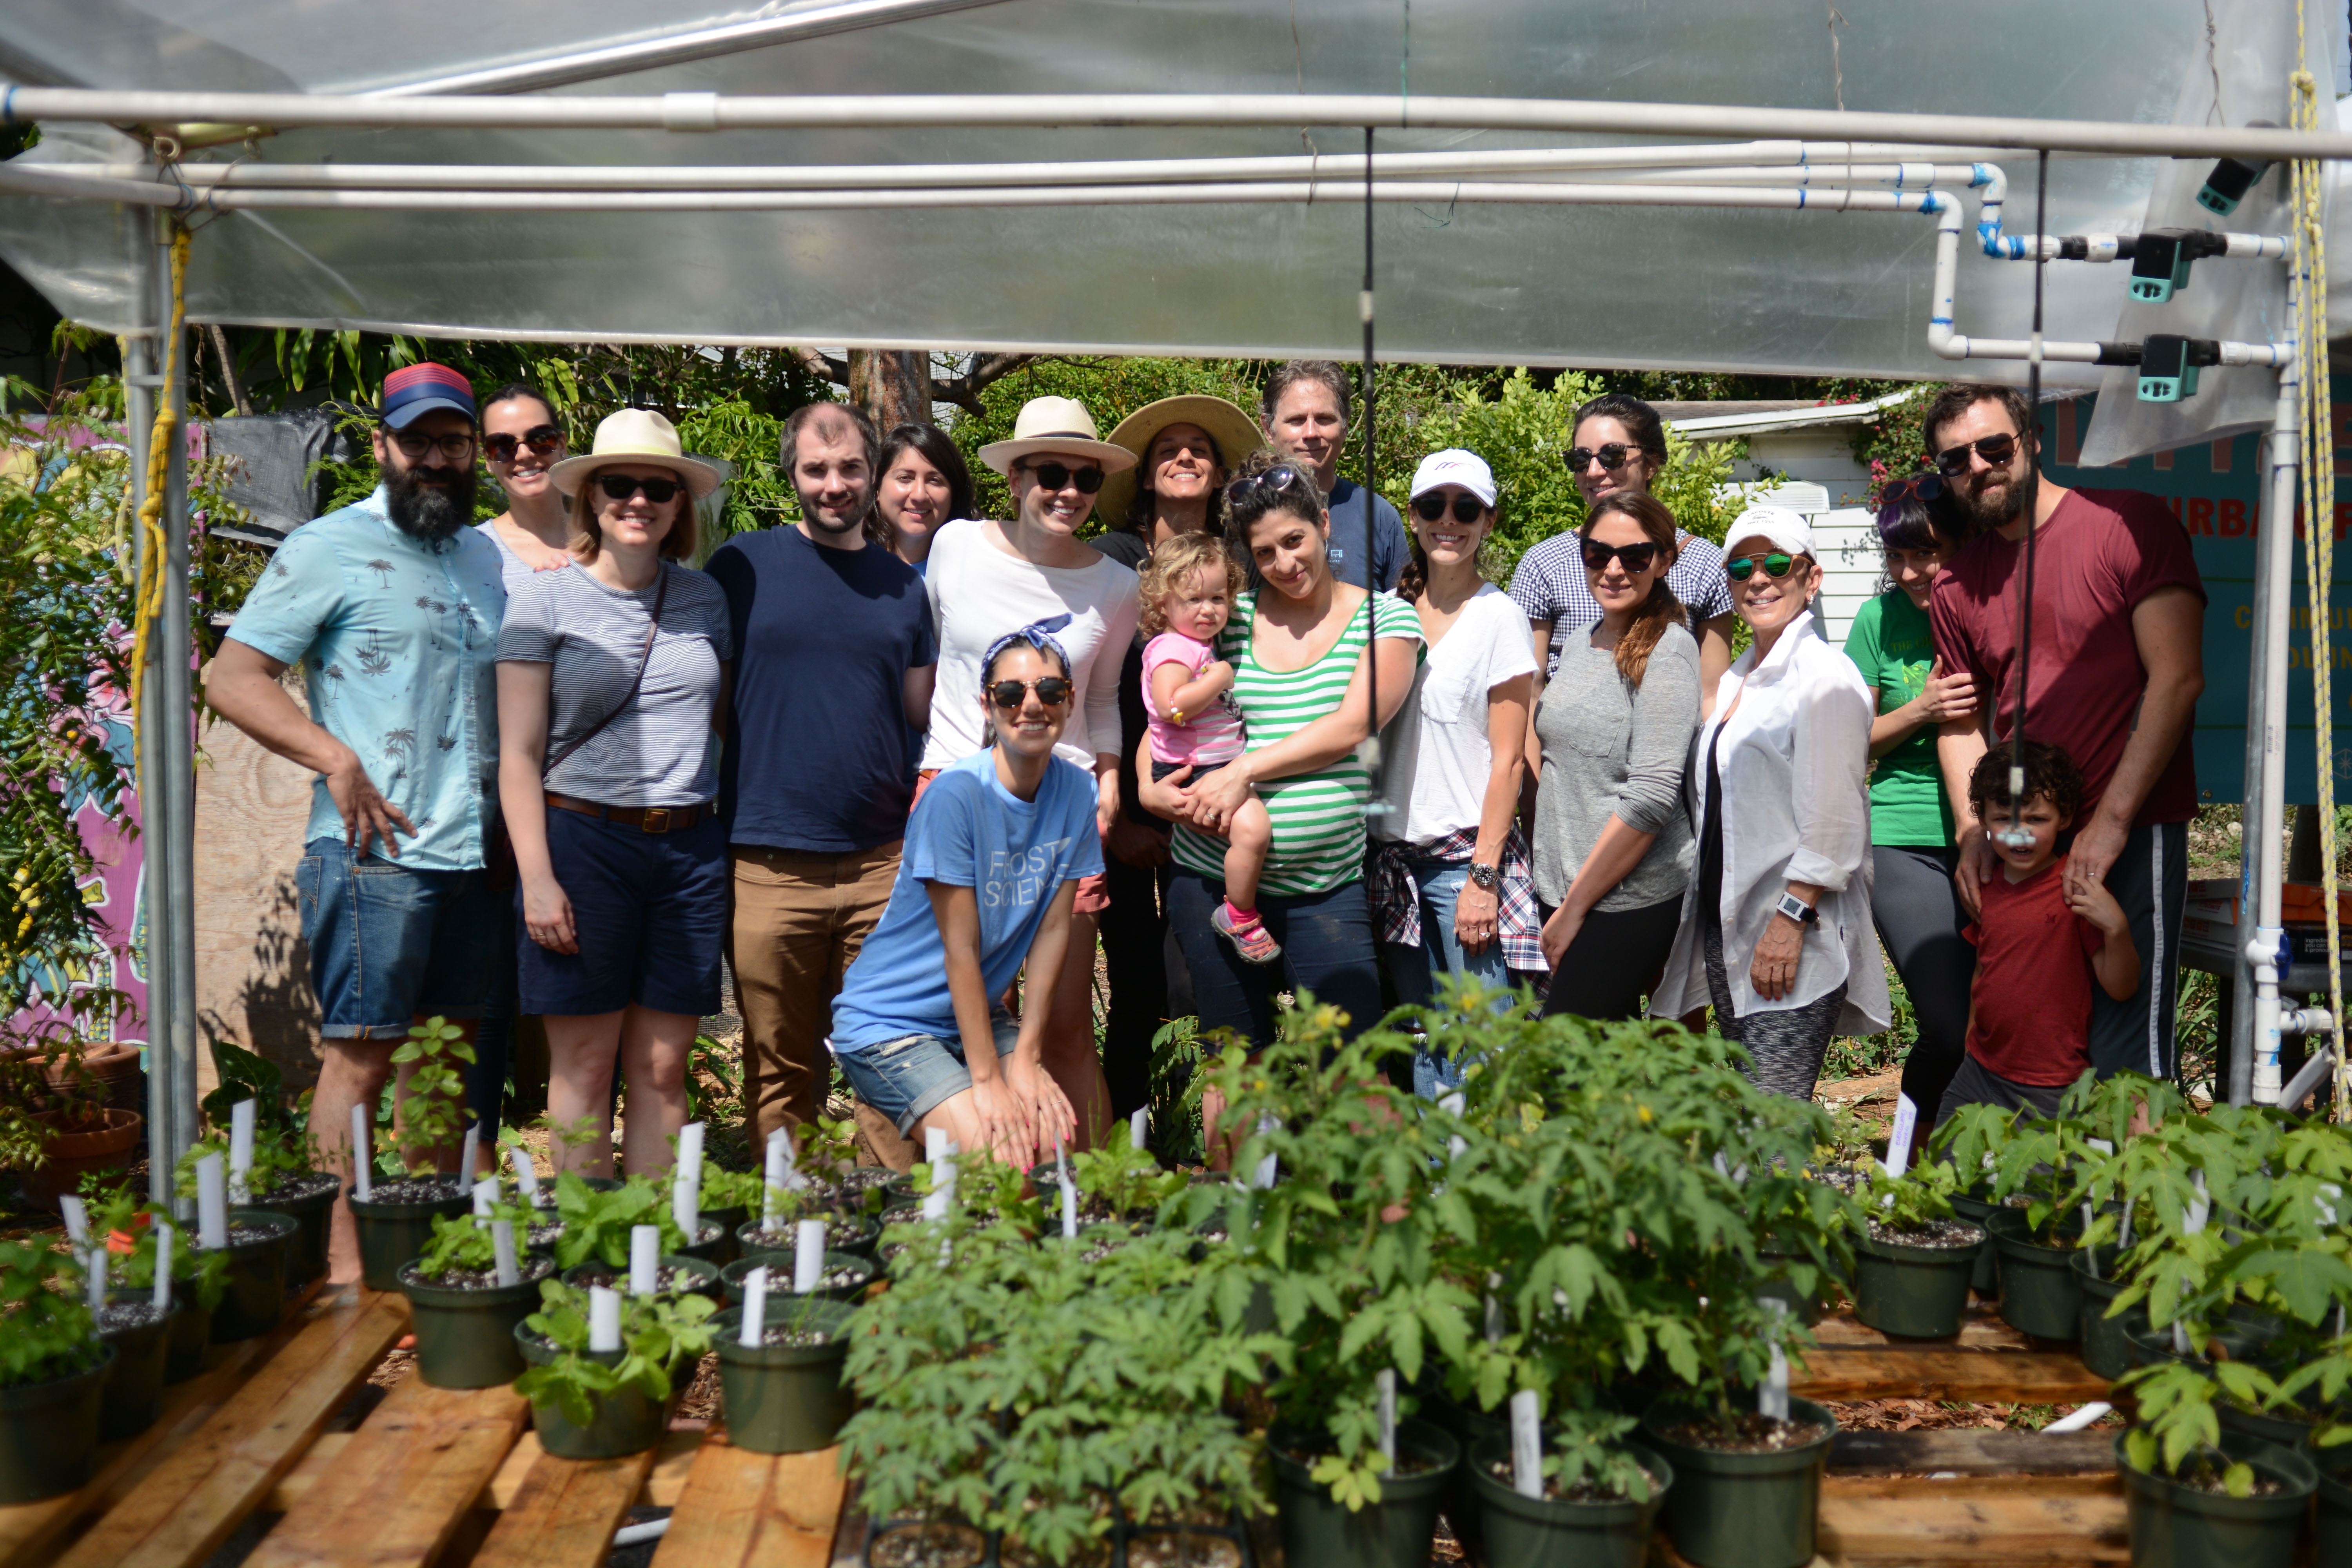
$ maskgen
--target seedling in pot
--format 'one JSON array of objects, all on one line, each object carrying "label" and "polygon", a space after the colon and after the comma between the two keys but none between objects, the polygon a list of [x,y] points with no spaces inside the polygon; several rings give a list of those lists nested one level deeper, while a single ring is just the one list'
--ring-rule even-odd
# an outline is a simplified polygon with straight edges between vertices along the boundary
[{"label": "seedling in pot", "polygon": [[594,1400],[627,1386],[658,1402],[669,1399],[676,1370],[710,1350],[712,1335],[707,1321],[717,1310],[714,1302],[699,1295],[635,1297],[625,1300],[619,1308],[619,1363],[611,1365],[592,1357],[590,1293],[551,1279],[541,1283],[541,1310],[524,1320],[526,1330],[559,1352],[551,1361],[528,1368],[516,1382],[515,1390],[531,1402],[554,1405],[573,1424],[585,1427],[594,1420]]},{"label": "seedling in pot", "polygon": [[67,1254],[39,1244],[0,1241],[0,1320],[7,1331],[0,1333],[0,1389],[21,1387],[79,1374],[96,1365],[104,1352],[86,1296],[84,1267]]},{"label": "seedling in pot", "polygon": [[[365,1196],[375,1203],[416,1203],[444,1198],[461,1184],[436,1172],[444,1152],[460,1146],[472,1123],[467,1110],[463,1067],[474,1063],[475,1054],[461,1027],[438,1016],[411,1027],[408,1039],[393,1053],[393,1064],[411,1069],[398,1088],[396,1128],[375,1131],[376,1152],[396,1155],[395,1168],[409,1173],[400,1178],[370,1180]],[[354,1108],[355,1121],[364,1115],[364,1108]]]},{"label": "seedling in pot", "polygon": [[1868,1175],[1856,1195],[1873,1239],[1912,1246],[1975,1247],[1984,1239],[1979,1227],[1954,1219],[1951,1200],[1958,1181],[1950,1166],[1936,1162],[1921,1162],[1898,1177],[1879,1167]]},{"label": "seedling in pot", "polygon": [[558,1268],[568,1269],[588,1261],[599,1261],[614,1269],[625,1268],[630,1261],[630,1236],[635,1226],[655,1226],[660,1230],[662,1254],[680,1253],[690,1240],[676,1222],[667,1192],[648,1178],[633,1176],[614,1191],[593,1190],[580,1178],[567,1172],[555,1180],[556,1208],[564,1228],[554,1247]]},{"label": "seedling in pot", "polygon": [[[484,1214],[434,1216],[432,1239],[413,1268],[420,1279],[450,1288],[490,1289],[553,1273],[554,1264],[544,1257],[519,1258],[513,1251],[516,1237],[527,1237],[532,1212],[519,1203],[497,1202]],[[503,1258],[498,1239],[499,1224],[507,1226],[508,1246]],[[501,1264],[516,1271],[513,1281],[500,1279]]]}]

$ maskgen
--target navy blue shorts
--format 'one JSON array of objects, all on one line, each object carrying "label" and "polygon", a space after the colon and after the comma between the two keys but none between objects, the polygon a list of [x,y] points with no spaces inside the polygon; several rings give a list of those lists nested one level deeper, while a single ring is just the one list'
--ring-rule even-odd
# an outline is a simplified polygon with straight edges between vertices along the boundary
[{"label": "navy blue shorts", "polygon": [[454,1019],[478,1019],[493,989],[504,921],[485,870],[419,870],[377,856],[360,858],[339,837],[310,841],[296,873],[299,909],[324,1038],[404,1040],[415,1017],[436,1015]]},{"label": "navy blue shorts", "polygon": [[633,1005],[700,1018],[719,1012],[721,998],[720,953],[728,910],[729,878],[724,829],[714,812],[689,829],[657,835],[573,811],[551,808],[546,812],[551,868],[571,902],[579,952],[557,953],[532,941],[519,917],[516,922],[520,1015],[598,1016]]}]

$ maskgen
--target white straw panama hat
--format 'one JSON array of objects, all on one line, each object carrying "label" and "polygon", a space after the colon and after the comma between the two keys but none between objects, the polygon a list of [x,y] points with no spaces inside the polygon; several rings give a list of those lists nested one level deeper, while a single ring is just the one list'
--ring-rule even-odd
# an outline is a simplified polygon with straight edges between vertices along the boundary
[{"label": "white straw panama hat", "polygon": [[1133,451],[1100,440],[1092,416],[1077,400],[1055,396],[1041,396],[1027,401],[1018,414],[1013,438],[982,446],[978,454],[982,462],[1001,474],[1009,474],[1013,462],[1034,454],[1046,453],[1094,458],[1108,474],[1132,468],[1138,460]]},{"label": "white straw panama hat", "polygon": [[696,499],[709,496],[724,481],[720,471],[710,464],[684,454],[677,429],[666,416],[652,409],[625,408],[607,416],[597,426],[592,452],[564,458],[552,466],[549,473],[557,489],[566,495],[576,495],[593,470],[619,463],[667,467],[676,472]]},{"label": "white straw panama hat", "polygon": [[1751,539],[1760,539],[1787,554],[1816,558],[1811,526],[1802,514],[1780,506],[1762,505],[1748,508],[1739,515],[1726,533],[1726,552]]},{"label": "white straw panama hat", "polygon": [[1124,417],[1109,435],[1111,443],[1133,454],[1139,466],[1108,477],[1097,499],[1096,511],[1110,528],[1124,526],[1129,507],[1142,479],[1141,466],[1157,437],[1170,426],[1185,422],[1203,429],[1216,444],[1229,480],[1244,458],[1266,444],[1262,429],[1242,408],[1223,398],[1209,395],[1179,395],[1150,403]]}]

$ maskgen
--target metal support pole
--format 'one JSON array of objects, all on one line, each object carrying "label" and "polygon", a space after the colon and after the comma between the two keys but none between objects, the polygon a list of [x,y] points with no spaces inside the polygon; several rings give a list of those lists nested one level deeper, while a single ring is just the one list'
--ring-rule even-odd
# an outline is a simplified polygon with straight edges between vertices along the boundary
[{"label": "metal support pole", "polygon": [[162,523],[167,542],[153,686],[161,762],[161,821],[150,826],[165,871],[163,897],[151,910],[151,929],[171,978],[168,1009],[163,1012],[173,1104],[169,1156],[174,1166],[198,1132],[194,923],[194,717],[189,585],[191,571],[187,462],[187,343],[174,355],[165,350],[171,318],[171,219],[159,213],[154,227],[158,371],[170,363],[176,367],[159,401],[174,416]]}]

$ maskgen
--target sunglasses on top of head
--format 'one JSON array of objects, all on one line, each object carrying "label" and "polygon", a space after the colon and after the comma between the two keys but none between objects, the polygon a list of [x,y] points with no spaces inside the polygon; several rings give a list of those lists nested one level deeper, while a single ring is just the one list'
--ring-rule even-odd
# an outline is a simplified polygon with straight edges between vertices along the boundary
[{"label": "sunglasses on top of head", "polygon": [[2004,468],[2013,459],[2019,439],[2013,433],[2000,433],[1948,447],[1934,455],[1934,466],[1944,477],[1957,477],[1969,471],[1971,451],[1990,468]]},{"label": "sunglasses on top of head", "polygon": [[1106,477],[1103,468],[1090,465],[1074,469],[1057,461],[1024,465],[1025,470],[1034,477],[1041,487],[1050,491],[1057,491],[1073,485],[1082,493],[1091,495],[1099,491]]},{"label": "sunglasses on top of head", "polygon": [[1288,466],[1276,466],[1257,474],[1244,476],[1231,482],[1226,489],[1227,501],[1236,504],[1244,503],[1262,489],[1271,495],[1291,489],[1299,483],[1301,476],[1296,468]]},{"label": "sunglasses on top of head", "polygon": [[602,494],[612,500],[625,501],[640,491],[654,504],[666,504],[673,499],[686,487],[677,479],[662,478],[650,479],[609,473],[597,476]]},{"label": "sunglasses on top of head", "polygon": [[[1412,498],[1412,508],[1423,521],[1437,522],[1448,510],[1448,498],[1444,491],[1431,491]],[[1465,523],[1475,522],[1486,514],[1486,506],[1475,496],[1465,493],[1457,493],[1451,498],[1451,513],[1455,521]]]},{"label": "sunglasses on top of head", "polygon": [[1026,682],[1009,679],[993,682],[987,688],[990,700],[996,708],[1014,711],[1021,708],[1028,692],[1034,689],[1040,702],[1048,707],[1058,706],[1069,700],[1074,689],[1073,683],[1066,678],[1047,677]]},{"label": "sunglasses on top of head", "polygon": [[521,447],[527,447],[535,453],[543,454],[562,450],[566,444],[566,437],[558,426],[549,424],[533,427],[519,437],[504,433],[488,434],[481,437],[480,445],[485,455],[493,461],[510,462],[514,460]]}]

